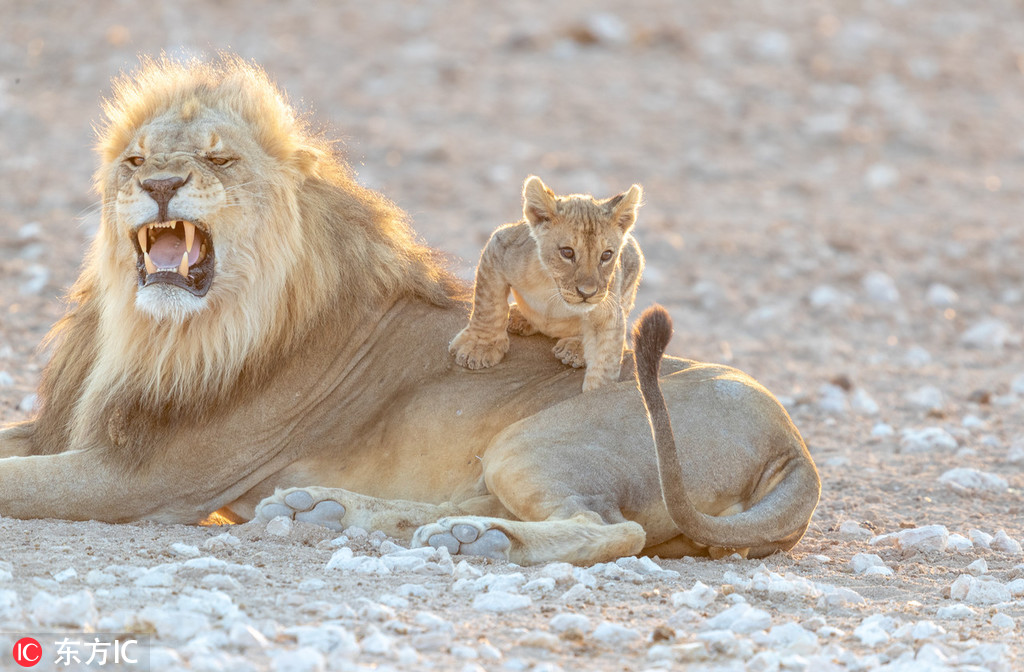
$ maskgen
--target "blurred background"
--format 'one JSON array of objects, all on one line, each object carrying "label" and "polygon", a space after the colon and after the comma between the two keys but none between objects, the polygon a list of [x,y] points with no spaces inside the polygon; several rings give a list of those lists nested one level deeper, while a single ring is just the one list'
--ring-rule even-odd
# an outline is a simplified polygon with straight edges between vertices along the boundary
[{"label": "blurred background", "polygon": [[662,302],[676,319],[673,354],[731,363],[755,375],[783,399],[817,451],[841,451],[868,440],[878,423],[901,427],[940,412],[950,418],[982,399],[1005,400],[995,435],[1005,448],[1012,442],[1021,407],[1011,403],[1022,362],[1022,179],[1024,175],[1024,10],[1016,1],[880,0],[833,2],[647,0],[477,3],[454,0],[339,2],[208,0],[159,3],[7,0],[0,5],[0,422],[25,417],[43,360],[35,346],[62,310],[60,297],[74,278],[99,216],[90,178],[96,164],[93,131],[111,77],[136,66],[139,54],[189,57],[229,50],[260,63],[298,105],[335,139],[365,185],[381,190],[408,212],[423,239],[451,254],[454,270],[469,280],[481,247],[495,226],[521,217],[520,189],[526,175],[537,173],[557,192],[589,192],[604,198],[641,182],[646,193],[636,232],[649,261],[636,307]]}]

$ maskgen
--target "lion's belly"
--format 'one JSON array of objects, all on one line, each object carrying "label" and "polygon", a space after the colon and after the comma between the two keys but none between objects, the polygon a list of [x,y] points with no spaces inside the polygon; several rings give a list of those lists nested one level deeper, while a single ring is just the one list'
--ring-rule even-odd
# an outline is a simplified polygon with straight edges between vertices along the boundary
[{"label": "lion's belly", "polygon": [[568,307],[560,297],[553,281],[543,285],[521,288],[512,288],[512,294],[521,313],[541,332],[551,337],[562,338],[581,335],[582,321],[586,313]]}]

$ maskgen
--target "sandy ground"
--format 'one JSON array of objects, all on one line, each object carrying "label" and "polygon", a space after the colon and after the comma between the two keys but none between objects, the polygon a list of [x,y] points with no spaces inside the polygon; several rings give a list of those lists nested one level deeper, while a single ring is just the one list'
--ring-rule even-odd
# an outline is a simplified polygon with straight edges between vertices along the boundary
[{"label": "sandy ground", "polygon": [[[1024,541],[1024,356],[1022,352],[1024,149],[1024,21],[1018,4],[870,0],[862,3],[502,1],[491,6],[455,1],[352,3],[257,2],[86,3],[10,0],[0,5],[0,423],[26,418],[46,355],[35,348],[57,316],[98,219],[91,131],[111,78],[142,54],[188,55],[230,49],[261,63],[299,105],[338,137],[362,180],[406,208],[424,239],[449,253],[467,279],[483,242],[495,225],[517,219],[524,176],[536,172],[556,191],[612,195],[639,181],[647,191],[636,232],[650,264],[636,305],[663,303],[676,321],[671,353],[732,364],[753,374],[786,403],[822,471],[823,495],[807,536],[791,553],[759,561],[658,560],[665,573],[629,562],[584,572],[432,557],[415,570],[386,539],[298,526],[289,531],[245,526],[228,531],[239,543],[209,542],[226,529],[0,520],[0,626],[4,631],[134,630],[153,634],[153,669],[369,669],[506,670],[779,669],[1019,669],[1024,663],[1024,559],[1016,542]],[[930,525],[959,536],[918,545],[908,530]],[[478,598],[492,592],[514,607],[511,611],[490,611]],[[343,546],[353,550],[349,570],[327,565]]]}]

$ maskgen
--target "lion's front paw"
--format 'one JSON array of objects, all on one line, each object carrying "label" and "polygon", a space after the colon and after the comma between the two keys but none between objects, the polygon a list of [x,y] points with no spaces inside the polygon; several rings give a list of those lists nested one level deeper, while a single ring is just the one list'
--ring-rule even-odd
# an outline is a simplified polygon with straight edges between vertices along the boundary
[{"label": "lion's front paw", "polygon": [[581,368],[585,366],[583,347],[581,338],[576,337],[561,338],[552,349],[553,355],[565,364],[577,368]]},{"label": "lion's front paw", "polygon": [[340,503],[332,499],[318,498],[314,489],[292,488],[278,491],[261,501],[256,510],[254,520],[266,523],[278,516],[286,516],[296,521],[316,524],[339,532],[344,528],[342,521],[346,513],[345,507]]},{"label": "lion's front paw", "polygon": [[458,364],[469,369],[478,369],[487,368],[499,363],[509,348],[509,337],[504,331],[494,334],[472,331],[467,327],[454,338],[449,346],[449,351],[455,355],[455,359]]},{"label": "lion's front paw", "polygon": [[483,518],[464,516],[462,517],[443,518],[436,523],[425,525],[417,529],[413,537],[411,547],[430,546],[435,548],[446,547],[451,554],[457,554],[481,556],[499,560],[508,560],[511,542],[505,532],[492,526]]},{"label": "lion's front paw", "polygon": [[510,309],[509,317],[507,327],[508,333],[523,336],[530,336],[539,333],[532,323],[523,315],[517,307],[513,304]]}]

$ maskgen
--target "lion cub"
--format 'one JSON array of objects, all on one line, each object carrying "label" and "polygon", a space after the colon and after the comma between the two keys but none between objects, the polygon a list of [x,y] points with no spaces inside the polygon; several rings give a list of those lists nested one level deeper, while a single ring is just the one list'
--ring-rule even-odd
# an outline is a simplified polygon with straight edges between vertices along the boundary
[{"label": "lion cub", "polygon": [[[591,390],[618,379],[625,340],[627,316],[632,309],[644,260],[636,239],[629,233],[635,222],[642,195],[641,186],[633,184],[627,192],[601,201],[589,195],[556,196],[539,178],[533,175],[525,181],[523,191],[524,221],[502,226],[493,233],[481,255],[475,278],[474,303],[469,324],[449,343],[458,364],[473,369],[490,367],[500,361],[510,346],[506,331],[521,335],[540,333],[559,339],[552,351],[565,364],[586,369],[582,390]],[[508,292],[516,299],[509,313]]]}]

